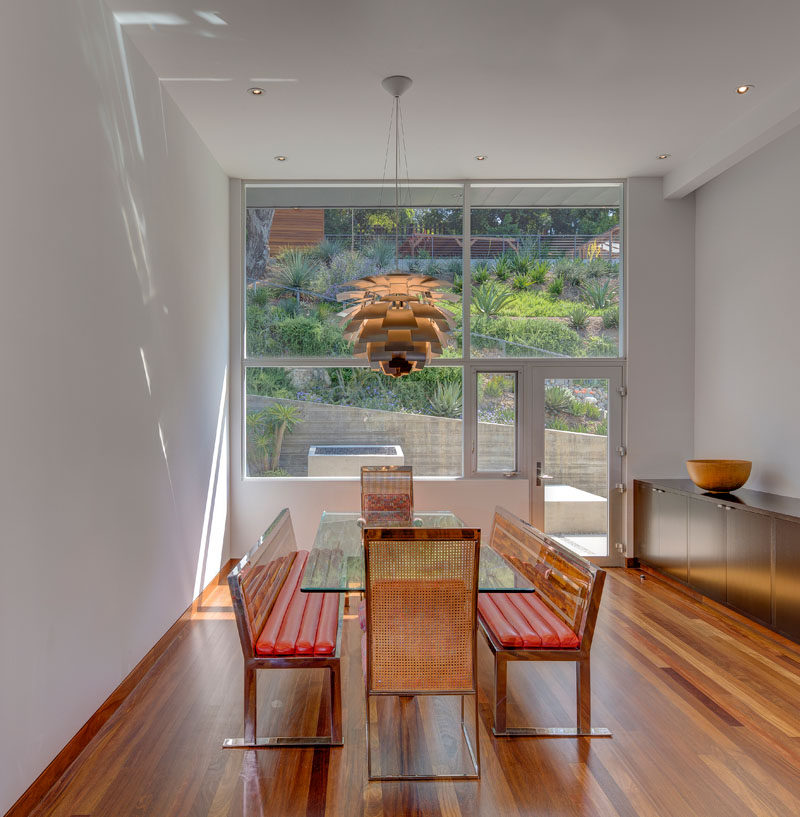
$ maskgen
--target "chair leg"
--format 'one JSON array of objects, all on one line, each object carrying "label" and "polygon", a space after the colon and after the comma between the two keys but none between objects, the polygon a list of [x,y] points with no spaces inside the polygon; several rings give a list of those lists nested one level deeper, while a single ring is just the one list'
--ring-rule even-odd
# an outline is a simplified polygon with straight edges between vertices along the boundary
[{"label": "chair leg", "polygon": [[245,667],[244,674],[244,739],[246,743],[255,743],[257,727],[257,691],[256,670],[251,668]]},{"label": "chair leg", "polygon": [[577,726],[579,734],[591,734],[591,697],[590,664],[589,657],[581,660],[576,663],[576,684],[577,706]]},{"label": "chair leg", "polygon": [[330,687],[330,729],[331,741],[334,745],[342,743],[342,719],[341,686],[340,667],[338,661],[330,667],[329,681]]},{"label": "chair leg", "polygon": [[506,711],[507,699],[507,660],[503,654],[496,654],[494,665],[494,726],[493,731],[495,735],[501,735],[506,733],[507,729]]}]

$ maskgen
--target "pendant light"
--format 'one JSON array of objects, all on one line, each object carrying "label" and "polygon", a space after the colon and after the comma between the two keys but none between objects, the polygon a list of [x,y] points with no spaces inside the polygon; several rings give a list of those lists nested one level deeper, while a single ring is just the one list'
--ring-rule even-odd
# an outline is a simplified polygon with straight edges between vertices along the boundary
[{"label": "pendant light", "polygon": [[446,283],[428,275],[410,274],[399,269],[399,97],[412,85],[412,80],[404,76],[391,76],[383,80],[382,85],[394,98],[395,150],[395,269],[388,273],[371,275],[344,284],[345,290],[336,296],[339,301],[350,302],[351,306],[340,313],[344,326],[344,338],[354,344],[354,356],[368,359],[371,367],[393,377],[399,377],[421,369],[450,342],[453,324],[451,315],[436,305],[439,300],[458,300],[453,294],[436,291]]}]

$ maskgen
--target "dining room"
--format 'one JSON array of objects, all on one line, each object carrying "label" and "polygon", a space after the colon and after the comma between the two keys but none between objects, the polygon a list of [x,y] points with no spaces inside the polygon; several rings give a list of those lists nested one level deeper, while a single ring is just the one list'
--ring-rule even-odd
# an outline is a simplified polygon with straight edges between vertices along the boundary
[{"label": "dining room", "polygon": [[0,523],[7,580],[0,607],[0,812],[9,817],[220,817],[224,815],[493,815],[770,817],[800,812],[797,693],[800,682],[800,482],[796,441],[796,190],[800,184],[795,2],[776,0],[731,11],[721,0],[648,9],[632,1],[591,3],[285,4],[222,0],[211,11],[182,0],[42,0],[8,5],[0,30],[3,288],[0,351],[4,380]]}]

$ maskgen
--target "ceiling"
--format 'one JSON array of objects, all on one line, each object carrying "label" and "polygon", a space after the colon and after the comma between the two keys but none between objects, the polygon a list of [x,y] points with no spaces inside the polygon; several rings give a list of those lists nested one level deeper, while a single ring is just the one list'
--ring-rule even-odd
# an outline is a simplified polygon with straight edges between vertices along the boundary
[{"label": "ceiling", "polygon": [[[800,66],[796,46],[800,12],[798,0],[649,0],[407,0],[391,3],[374,0],[311,0],[279,3],[260,0],[214,0],[213,13],[199,0],[107,0],[120,22],[225,171],[232,177],[264,179],[376,179],[383,175],[392,100],[379,84],[385,75],[409,74],[415,82],[402,99],[409,176],[420,179],[588,179],[667,174],[667,194],[682,195],[800,121]],[[741,97],[733,89],[746,82],[756,87]],[[245,93],[254,84],[266,89],[260,98]]]}]

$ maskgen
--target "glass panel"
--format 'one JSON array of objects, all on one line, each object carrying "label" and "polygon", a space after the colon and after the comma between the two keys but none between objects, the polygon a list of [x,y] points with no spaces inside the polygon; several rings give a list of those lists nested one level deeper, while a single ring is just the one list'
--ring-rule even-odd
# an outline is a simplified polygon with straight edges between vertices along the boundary
[{"label": "glass panel", "polygon": [[[364,567],[361,529],[357,523],[358,513],[337,513],[323,512],[316,536],[301,583],[301,589],[305,591],[364,591]],[[533,588],[531,582],[515,569],[499,554],[487,546],[481,546],[478,586],[480,592],[530,592]],[[434,528],[463,527],[462,521],[450,512],[440,511],[415,514],[415,526]]]},{"label": "glass panel", "polygon": [[480,472],[504,472],[515,471],[517,467],[516,439],[517,435],[517,373],[487,372],[477,372],[477,438],[476,442],[477,458],[476,470]]},{"label": "glass panel", "polygon": [[608,472],[609,380],[596,379],[545,379],[545,452],[541,478],[544,483],[544,531],[582,556],[605,556],[608,552]]},{"label": "glass panel", "polygon": [[473,205],[470,212],[472,274],[471,347],[473,357],[516,357],[535,358],[618,357],[621,269],[620,184],[579,186],[559,185],[504,186],[472,185]]},{"label": "glass panel", "polygon": [[[444,357],[461,357],[461,333],[462,215],[460,186],[402,189],[403,203],[399,212],[400,236],[395,259],[395,210],[389,204],[395,193],[378,187],[360,188],[333,187],[313,188],[294,187],[248,187],[246,214],[246,355],[250,357],[352,357],[352,346],[343,339],[341,306],[336,297],[345,282],[394,269],[427,274],[447,281],[458,302],[441,304],[454,315],[456,327],[451,345],[444,350]],[[334,202],[352,202],[355,196],[376,206],[326,206]],[[292,200],[305,203],[303,207],[275,205]],[[430,206],[415,206],[422,202],[431,202]],[[307,202],[320,201],[316,208]]]},{"label": "glass panel", "polygon": [[396,380],[366,368],[306,368],[248,367],[246,379],[247,442],[247,476],[310,476],[323,477],[360,476],[360,465],[411,464],[415,476],[458,476],[462,475],[462,368],[431,366]]}]

